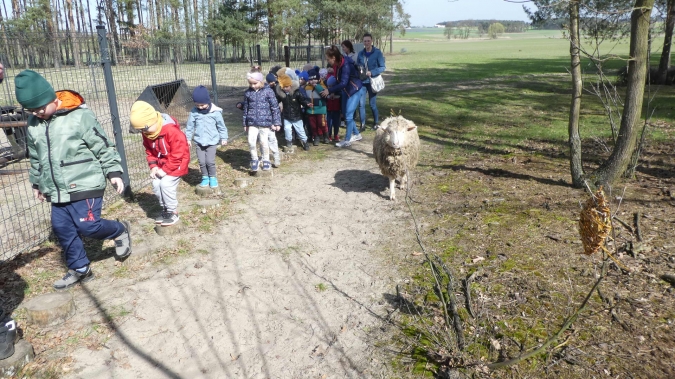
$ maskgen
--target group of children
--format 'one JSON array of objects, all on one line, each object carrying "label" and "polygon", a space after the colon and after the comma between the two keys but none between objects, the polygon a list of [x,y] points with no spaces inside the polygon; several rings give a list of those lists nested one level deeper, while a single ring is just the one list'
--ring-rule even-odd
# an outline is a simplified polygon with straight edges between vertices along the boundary
[{"label": "group of children", "polygon": [[[25,69],[14,79],[16,99],[30,116],[27,121],[27,144],[30,163],[29,178],[36,200],[50,202],[52,228],[62,247],[68,269],[66,275],[53,284],[56,290],[67,289],[80,282],[85,282],[95,278],[83,245],[82,236],[100,240],[111,239],[115,240],[115,255],[122,260],[132,253],[131,227],[128,221],[114,221],[101,218],[102,203],[107,178],[121,195],[128,184],[123,181],[121,159],[114,142],[110,140],[81,95],[71,90],[55,91],[49,82],[37,72]],[[190,148],[194,140],[202,175],[201,187],[218,187],[215,165],[216,145],[227,145],[228,135],[221,109],[211,102],[208,91],[204,86],[198,86],[193,93],[194,106],[190,112],[184,134],[176,119],[167,114],[159,112],[147,102],[137,101],[131,106],[130,121],[132,128],[141,132],[153,189],[163,210],[155,219],[155,223],[164,226],[172,225],[179,221],[177,189],[181,176],[187,174],[190,161]]]},{"label": "group of children", "polygon": [[[237,105],[243,112],[243,123],[248,139],[251,156],[250,169],[255,172],[261,165],[263,170],[269,170],[271,166],[278,166],[278,144],[275,132],[280,130],[283,123],[285,143],[286,149],[292,149],[294,132],[304,150],[309,150],[309,141],[316,147],[319,143],[340,142],[339,131],[341,116],[341,106],[340,95],[321,96],[321,92],[329,86],[335,85],[336,79],[332,68],[323,69],[307,64],[302,71],[277,66],[272,68],[264,79],[259,67],[254,67],[247,75],[249,86],[244,95],[244,101]],[[274,154],[275,164],[271,165],[269,159],[269,150]],[[263,149],[259,158],[257,146],[258,141]]]},{"label": "group of children", "polygon": [[[117,258],[124,258],[131,254],[130,223],[101,219],[102,200],[107,178],[121,194],[128,184],[123,182],[120,156],[82,97],[74,91],[54,91],[50,83],[37,72],[25,69],[15,79],[15,96],[28,115],[27,142],[31,167],[29,178],[36,199],[51,202],[53,229],[64,251],[68,273],[54,284],[55,289],[63,289],[94,278],[81,236],[97,239],[114,239]],[[258,67],[247,74],[249,86],[237,107],[243,111],[243,124],[248,136],[251,157],[250,170],[268,170],[281,164],[276,133],[283,124],[286,147],[291,149],[294,132],[306,151],[310,140],[316,145],[332,141],[339,142],[340,100],[337,96],[322,97],[321,92],[335,80],[332,70],[306,66],[303,72],[277,66],[264,78]],[[201,187],[218,188],[215,163],[216,148],[228,144],[228,131],[222,115],[222,109],[212,103],[207,88],[198,85],[193,92],[194,107],[190,111],[184,133],[175,117],[159,112],[149,103],[137,100],[130,109],[130,125],[141,133],[153,189],[162,209],[155,219],[155,223],[164,226],[174,225],[179,220],[177,188],[181,177],[188,173],[191,147],[194,143],[202,175]],[[257,142],[262,147],[262,155],[258,156]],[[273,154],[274,163],[269,160],[270,150]]]}]

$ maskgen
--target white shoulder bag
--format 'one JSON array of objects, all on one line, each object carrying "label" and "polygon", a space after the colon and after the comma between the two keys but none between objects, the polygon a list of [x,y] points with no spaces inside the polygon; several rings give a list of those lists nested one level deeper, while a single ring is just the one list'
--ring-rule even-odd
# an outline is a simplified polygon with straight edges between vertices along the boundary
[{"label": "white shoulder bag", "polygon": [[[381,91],[381,90],[385,88],[385,83],[381,74],[376,77],[372,77],[370,78],[371,88],[373,92],[377,93]],[[366,67],[368,67],[367,64],[367,57],[366,60]]]}]

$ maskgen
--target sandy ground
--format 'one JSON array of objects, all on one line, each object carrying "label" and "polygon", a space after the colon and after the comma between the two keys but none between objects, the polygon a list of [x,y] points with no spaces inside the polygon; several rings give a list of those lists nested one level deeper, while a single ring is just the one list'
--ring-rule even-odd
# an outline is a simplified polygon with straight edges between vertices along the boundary
[{"label": "sandy ground", "polygon": [[147,276],[133,283],[121,284],[105,277],[84,285],[85,290],[76,294],[77,320],[94,324],[105,318],[103,308],[116,329],[103,348],[82,346],[74,351],[72,370],[66,378],[340,378],[388,377],[388,360],[375,345],[390,306],[385,295],[395,292],[396,274],[387,269],[387,261],[394,258],[376,254],[381,243],[398,237],[405,228],[407,214],[401,204],[391,203],[387,198],[387,180],[380,175],[371,153],[373,145],[365,140],[344,151],[325,145],[329,157],[320,161],[297,162],[289,171],[279,170],[272,179],[259,179],[250,196],[211,236],[181,235],[208,254],[194,253],[169,266],[154,269]]}]

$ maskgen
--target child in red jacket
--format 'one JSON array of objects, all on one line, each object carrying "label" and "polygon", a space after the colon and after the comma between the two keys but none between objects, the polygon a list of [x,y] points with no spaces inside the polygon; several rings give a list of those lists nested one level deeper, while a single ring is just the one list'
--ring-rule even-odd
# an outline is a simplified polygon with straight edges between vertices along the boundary
[{"label": "child in red jacket", "polygon": [[177,196],[177,187],[181,176],[187,174],[190,160],[190,152],[186,136],[180,129],[178,122],[170,115],[157,112],[148,102],[136,101],[131,108],[130,121],[133,128],[143,133],[143,142],[146,152],[146,156],[150,169],[150,175],[153,180],[153,190],[163,208],[162,214],[155,219],[155,223],[167,226],[175,224],[179,219],[177,212],[178,201]]}]

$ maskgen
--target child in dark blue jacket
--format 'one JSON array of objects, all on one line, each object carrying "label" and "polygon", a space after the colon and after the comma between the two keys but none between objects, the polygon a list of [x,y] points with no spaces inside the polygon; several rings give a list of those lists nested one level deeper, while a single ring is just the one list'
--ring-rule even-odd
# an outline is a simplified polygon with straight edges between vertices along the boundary
[{"label": "child in dark blue jacket", "polygon": [[269,160],[269,133],[273,133],[281,128],[281,119],[279,106],[274,91],[268,86],[264,86],[264,79],[262,73],[258,71],[252,71],[247,74],[247,79],[249,83],[249,88],[245,91],[243,105],[243,123],[245,131],[248,133],[248,139],[251,158],[250,165],[251,171],[258,171],[259,163],[257,148],[256,144],[259,136],[262,152],[262,170],[271,170],[271,163]]}]

